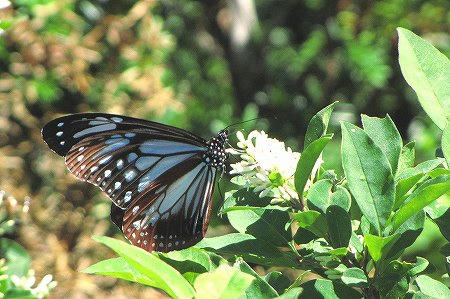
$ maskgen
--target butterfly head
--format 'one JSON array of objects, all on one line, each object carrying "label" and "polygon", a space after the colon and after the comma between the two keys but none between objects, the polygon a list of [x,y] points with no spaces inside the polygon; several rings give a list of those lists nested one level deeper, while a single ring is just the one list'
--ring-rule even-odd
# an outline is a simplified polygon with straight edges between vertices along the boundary
[{"label": "butterfly head", "polygon": [[216,139],[217,137],[217,140],[223,144],[227,143],[228,141],[229,131],[228,129],[224,129],[222,130],[218,133]]}]

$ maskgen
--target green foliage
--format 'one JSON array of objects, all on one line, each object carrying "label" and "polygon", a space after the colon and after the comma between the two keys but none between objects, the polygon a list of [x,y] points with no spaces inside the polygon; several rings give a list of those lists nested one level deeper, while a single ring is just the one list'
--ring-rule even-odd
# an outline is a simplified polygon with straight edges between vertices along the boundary
[{"label": "green foliage", "polygon": [[51,289],[55,287],[56,283],[52,281],[52,275],[46,275],[38,285],[34,286],[36,279],[33,272],[30,268],[31,264],[31,258],[27,251],[18,243],[11,239],[7,238],[9,234],[14,233],[18,219],[9,219],[17,216],[19,208],[15,199],[11,197],[7,197],[2,189],[0,192],[0,298],[14,298],[37,299],[45,298]]},{"label": "green foliage", "polygon": [[[311,177],[312,169],[332,135],[326,135],[328,123],[334,103],[313,117],[309,125],[304,151],[299,159],[295,173],[295,184],[301,200],[305,194],[305,205],[299,205],[294,201],[272,203],[266,199],[255,196],[255,190],[236,179],[238,189],[227,192],[221,213],[227,216],[231,226],[238,232],[201,240],[195,247],[166,254],[149,253],[120,241],[104,237],[95,238],[119,254],[120,258],[100,262],[83,271],[117,277],[160,288],[175,298],[319,298],[395,298],[428,296],[449,297],[448,288],[442,283],[424,274],[430,263],[420,256],[412,263],[400,260],[404,250],[412,245],[422,231],[426,217],[433,219],[440,227],[443,235],[448,238],[448,205],[436,205],[436,200],[450,191],[450,175],[443,158],[432,159],[414,166],[414,141],[404,145],[399,132],[390,117],[379,118],[362,115],[363,129],[345,121],[341,121],[342,135],[342,161],[345,177],[338,180],[333,172],[319,171],[318,177]],[[293,281],[278,272],[271,272],[264,276],[257,273],[248,263],[269,267],[275,266],[306,271]],[[309,271],[315,273],[315,278],[303,283],[303,278]],[[450,254],[447,245],[441,251],[448,258]],[[308,179],[313,184],[307,186]]]}]

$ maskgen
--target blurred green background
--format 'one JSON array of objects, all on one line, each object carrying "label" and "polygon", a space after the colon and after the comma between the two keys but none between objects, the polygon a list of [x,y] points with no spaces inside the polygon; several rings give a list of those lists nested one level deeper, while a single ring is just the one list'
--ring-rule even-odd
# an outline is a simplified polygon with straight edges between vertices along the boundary
[{"label": "blurred green background", "polygon": [[[270,0],[191,1],[69,0],[0,0],[0,187],[20,202],[30,200],[30,211],[23,217],[20,229],[9,237],[17,240],[31,253],[38,278],[50,272],[60,284],[51,296],[77,298],[114,296],[120,298],[158,296],[156,291],[107,278],[84,275],[76,271],[112,254],[89,239],[93,235],[117,235],[117,231],[109,222],[109,201],[95,188],[77,181],[66,172],[63,160],[48,150],[40,137],[40,129],[49,120],[63,114],[93,111],[117,113],[154,120],[188,129],[206,138],[232,123],[259,117],[257,121],[237,125],[232,129],[264,129],[272,136],[285,141],[295,150],[300,150],[308,121],[313,114],[333,101],[341,101],[332,119],[332,130],[338,133],[338,121],[344,119],[359,124],[360,113],[381,117],[389,112],[405,141],[416,140],[417,163],[434,156],[440,138],[438,129],[423,112],[414,93],[402,77],[398,63],[396,26],[407,28],[426,39],[448,56],[450,52],[450,3],[446,0],[386,0],[382,1]],[[439,242],[434,224],[430,224],[417,243],[408,252],[411,256],[428,254],[430,243]],[[324,152],[325,167],[340,169],[338,134],[333,142]],[[229,229],[217,217],[213,221],[208,234],[220,234]],[[216,194],[215,207],[221,205],[221,197]],[[432,263],[440,263],[440,257],[429,257]]]}]

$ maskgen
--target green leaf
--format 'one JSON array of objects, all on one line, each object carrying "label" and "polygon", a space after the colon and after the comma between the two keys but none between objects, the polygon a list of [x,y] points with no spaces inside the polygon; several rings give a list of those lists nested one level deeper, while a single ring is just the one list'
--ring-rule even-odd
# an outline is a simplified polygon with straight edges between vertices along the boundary
[{"label": "green leaf", "polygon": [[447,240],[448,241],[450,241],[450,209],[446,209],[448,210],[440,217],[432,220],[437,224],[437,225],[442,234]]},{"label": "green leaf", "polygon": [[311,119],[309,123],[305,134],[304,149],[305,149],[313,142],[326,134],[327,129],[331,114],[337,101],[327,106],[314,115]]},{"label": "green leaf", "polygon": [[182,250],[176,251],[172,251],[166,254],[160,253],[159,258],[174,268],[178,271],[192,284],[197,276],[202,273],[208,272],[212,271],[215,267],[208,254],[203,250],[196,248],[192,247]]},{"label": "green leaf", "polygon": [[336,205],[341,207],[348,212],[350,210],[351,202],[351,197],[347,189],[341,186],[336,186],[335,190],[336,191],[332,192],[333,185],[331,181],[326,179],[318,181],[312,185],[308,191],[307,198],[307,203],[309,208],[326,213],[327,208],[331,205]]},{"label": "green leaf", "polygon": [[363,130],[347,122],[341,122],[342,136],[342,147],[341,151],[343,168],[348,182],[349,188],[357,203],[361,211],[375,228],[378,234],[381,234],[393,207],[394,199],[394,180],[389,162],[383,152]]},{"label": "green leaf", "polygon": [[212,272],[200,274],[195,281],[194,285],[196,292],[196,298],[201,299],[228,298],[240,298],[251,284],[254,279],[251,275],[242,272],[237,269],[224,264],[220,266]]},{"label": "green leaf", "polygon": [[441,145],[444,156],[446,160],[447,166],[447,168],[450,168],[450,122],[448,122],[445,128],[444,128],[441,140]]},{"label": "green leaf", "polygon": [[230,234],[211,238],[205,238],[194,246],[211,250],[221,255],[242,256],[247,262],[271,266],[295,267],[297,263],[290,252],[282,252],[275,246],[263,240],[257,239],[251,235],[239,233],[234,233]]},{"label": "green leaf", "polygon": [[288,244],[292,239],[290,227],[285,224],[290,223],[290,216],[285,208],[273,207],[262,208],[258,207],[245,207],[235,206],[224,211],[228,216],[230,223],[235,229],[241,233],[244,233],[252,235],[259,239],[265,240],[276,246],[288,246]]},{"label": "green leaf", "polygon": [[298,299],[303,290],[302,288],[298,287],[287,290],[284,294],[283,294],[275,298],[280,299]]},{"label": "green leaf", "polygon": [[434,298],[450,298],[450,291],[448,287],[444,284],[425,275],[419,275],[415,280],[421,292],[425,294],[426,295],[431,296]]},{"label": "green leaf", "polygon": [[386,156],[391,166],[392,172],[394,175],[396,174],[400,156],[402,149],[402,140],[400,134],[392,120],[387,114],[385,118],[370,117],[366,115],[362,115],[362,121],[364,130],[368,135],[382,151]]},{"label": "green leaf", "polygon": [[344,298],[348,299],[359,298],[364,298],[361,294],[349,287],[341,283],[334,282],[334,284],[331,280],[319,279],[311,280],[301,285],[303,291],[299,298],[303,298],[308,299],[312,298],[335,299]]},{"label": "green leaf", "polygon": [[442,195],[450,190],[450,175],[445,175],[429,180],[429,183],[426,187],[420,188],[411,194],[408,198],[406,203],[394,214],[393,218],[392,223],[394,230],[395,230],[413,215],[438,198]]},{"label": "green leaf", "polygon": [[408,290],[408,282],[405,276],[408,271],[414,266],[412,264],[395,260],[388,263],[386,267],[383,267],[380,272],[375,278],[374,284],[379,291],[382,298],[403,298]]},{"label": "green leaf", "polygon": [[410,276],[414,276],[421,273],[422,272],[428,267],[429,263],[426,259],[418,256],[416,258],[416,262],[412,268],[408,271],[408,275]]},{"label": "green leaf", "polygon": [[352,230],[350,217],[347,211],[340,207],[335,205],[332,205],[327,208],[326,213],[326,219],[328,227],[329,236],[330,244],[333,248],[347,247],[349,243],[351,236]]},{"label": "green leaf", "polygon": [[250,275],[254,277],[254,279],[249,287],[245,290],[245,295],[240,298],[273,298],[279,295],[278,294],[277,291],[268,283],[261,277],[241,258],[237,258],[237,259],[233,266],[237,268],[242,272]]},{"label": "green leaf", "polygon": [[11,289],[9,290],[8,290],[4,297],[1,298],[8,299],[38,299],[38,297],[37,296],[32,294],[31,291],[27,290]]},{"label": "green leaf", "polygon": [[399,39],[399,60],[402,73],[409,85],[414,89],[423,108],[437,126],[442,130],[446,127],[447,119],[450,112],[450,87],[448,78],[450,78],[450,64],[449,59],[430,44],[412,32],[403,28],[397,28]]},{"label": "green leaf", "polygon": [[315,234],[308,230],[301,227],[299,227],[296,232],[293,238],[296,244],[306,244],[318,237]]},{"label": "green leaf", "polygon": [[295,215],[294,218],[298,223],[300,227],[306,229],[314,234],[319,237],[326,237],[327,233],[327,226],[326,219],[324,215],[314,210],[309,210],[311,211],[300,212]]},{"label": "green leaf", "polygon": [[159,287],[156,283],[147,277],[143,275],[135,269],[122,257],[119,257],[101,261],[81,271],[82,273],[91,274],[96,274],[118,278],[150,286]]},{"label": "green leaf", "polygon": [[282,273],[277,271],[272,271],[274,272],[270,272],[263,277],[264,280],[276,290],[278,294],[282,294],[284,290],[288,288],[290,284],[290,280],[287,276]]},{"label": "green leaf", "polygon": [[400,235],[399,239],[396,241],[387,254],[386,257],[389,258],[393,257],[394,258],[403,251],[403,250],[412,245],[417,238],[423,230],[425,218],[425,214],[423,211],[419,211],[402,224],[394,233]]},{"label": "green leaf", "polygon": [[351,287],[358,287],[362,288],[367,287],[367,283],[368,281],[364,271],[358,268],[347,268],[343,273],[341,277],[341,280],[347,285]]},{"label": "green leaf", "polygon": [[266,197],[260,198],[258,194],[254,193],[252,188],[248,189],[249,188],[241,188],[243,189],[229,191],[225,193],[225,199],[223,205],[219,211],[219,214],[223,214],[225,210],[234,206],[245,206],[264,207],[270,204],[272,198]]},{"label": "green leaf", "polygon": [[125,259],[131,266],[144,275],[151,281],[155,282],[155,286],[163,290],[173,297],[178,298],[190,298],[194,296],[194,290],[187,280],[176,270],[161,260],[153,254],[149,253],[142,249],[119,240],[107,237],[93,237],[94,240],[107,246]]},{"label": "green leaf", "polygon": [[399,173],[403,170],[414,166],[415,156],[415,148],[414,150],[415,143],[416,142],[412,141],[403,146],[403,147],[400,155],[398,169],[397,173]]},{"label": "green leaf", "polygon": [[327,135],[319,138],[308,145],[301,155],[296,168],[294,180],[295,188],[301,199],[303,195],[304,188],[307,182],[311,175],[312,170],[317,160],[324,148],[332,138],[332,135]]},{"label": "green leaf", "polygon": [[442,158],[435,159],[426,161],[419,164],[413,168],[408,168],[403,170],[396,179],[396,191],[394,209],[399,208],[401,204],[405,201],[407,197],[405,195],[423,178],[435,168],[442,164],[443,160]]},{"label": "green leaf", "polygon": [[385,237],[382,237],[369,234],[365,234],[364,237],[364,241],[372,258],[376,263],[386,256],[389,251],[398,239],[401,236],[397,234]]},{"label": "green leaf", "polygon": [[357,251],[361,253],[362,252],[364,248],[358,236],[355,232],[352,232],[351,238],[349,244],[350,246],[354,247]]},{"label": "green leaf", "polygon": [[7,259],[5,265],[7,268],[4,274],[11,275],[16,275],[20,277],[26,276],[30,268],[31,258],[24,248],[21,245],[14,241],[6,238],[0,238],[0,257]]}]

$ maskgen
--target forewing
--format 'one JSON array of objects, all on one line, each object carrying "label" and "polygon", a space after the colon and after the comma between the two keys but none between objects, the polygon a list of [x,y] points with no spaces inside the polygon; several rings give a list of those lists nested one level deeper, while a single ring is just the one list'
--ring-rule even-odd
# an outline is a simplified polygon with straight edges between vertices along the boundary
[{"label": "forewing", "polygon": [[197,159],[193,158],[180,165],[159,178],[157,183],[158,187],[151,189],[138,200],[132,202],[124,213],[122,227],[122,231],[131,243],[148,251],[156,251],[167,252],[173,250],[179,250],[194,245],[204,237],[209,220],[216,169]]},{"label": "forewing", "polygon": [[121,131],[128,132],[132,131],[146,133],[152,135],[169,135],[182,141],[195,144],[201,146],[205,143],[204,139],[187,131],[174,127],[154,122],[120,115],[100,113],[84,113],[80,114],[73,114],[54,119],[45,125],[42,131],[42,137],[51,149],[60,155],[65,156],[74,145],[80,141],[90,136],[100,135],[107,132]]},{"label": "forewing", "polygon": [[[64,155],[67,167],[76,177],[100,187],[119,208],[125,209],[134,198],[139,195],[147,186],[167,169],[172,167],[191,157],[202,155],[206,150],[198,138],[193,140],[188,138],[190,133],[177,129],[172,132],[173,127],[122,116],[99,114],[83,114],[72,116],[67,116],[54,120],[44,127],[43,132],[44,139],[55,152]],[[62,141],[58,142],[54,139],[59,137]],[[65,146],[70,146],[70,150],[66,150]],[[62,130],[55,132],[55,127]]]}]

